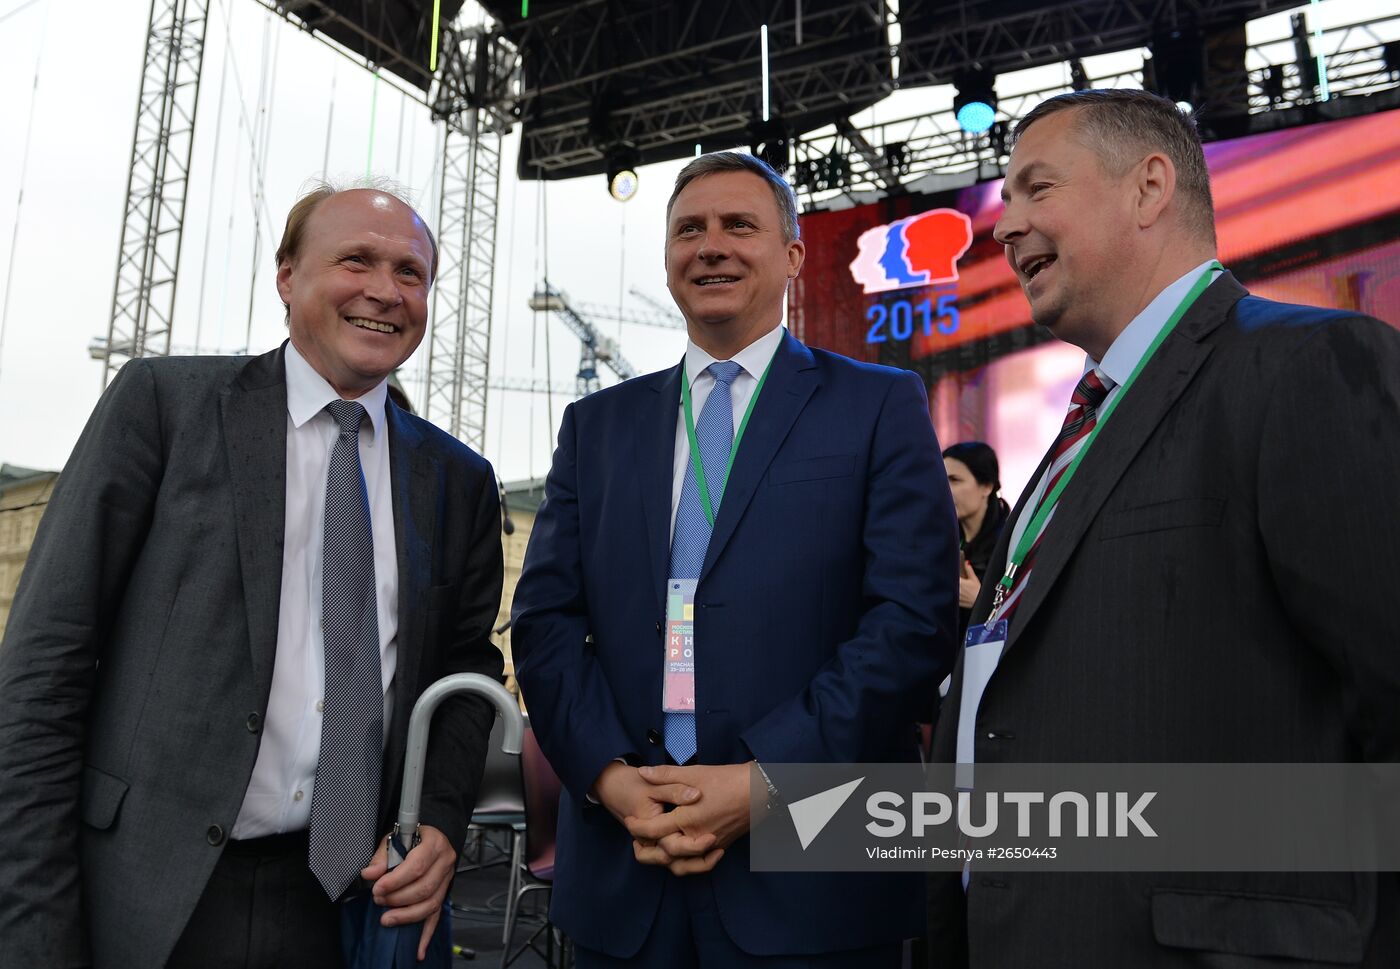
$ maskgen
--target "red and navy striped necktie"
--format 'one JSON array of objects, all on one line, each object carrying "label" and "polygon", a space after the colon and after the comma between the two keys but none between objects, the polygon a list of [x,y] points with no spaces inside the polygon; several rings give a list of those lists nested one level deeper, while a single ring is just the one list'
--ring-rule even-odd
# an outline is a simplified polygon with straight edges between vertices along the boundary
[{"label": "red and navy striped necktie", "polygon": [[[1051,448],[1045,486],[1036,505],[1022,513],[1032,520],[1072,463],[1096,425],[1099,410],[1116,383],[1095,368],[1085,373],[1073,391],[1070,404],[1061,430]],[[1011,620],[1034,565],[1035,559],[1055,511],[1052,506],[1039,533],[1018,569],[999,615],[991,618]]]}]

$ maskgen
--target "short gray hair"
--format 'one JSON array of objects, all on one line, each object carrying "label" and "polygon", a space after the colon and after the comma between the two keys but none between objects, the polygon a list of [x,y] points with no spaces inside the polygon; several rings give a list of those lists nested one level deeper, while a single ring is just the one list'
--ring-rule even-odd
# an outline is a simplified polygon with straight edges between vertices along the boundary
[{"label": "short gray hair", "polygon": [[1173,101],[1139,89],[1103,89],[1070,92],[1044,100],[1016,124],[1012,139],[1019,139],[1034,123],[1048,116],[1077,108],[1072,127],[1089,149],[1096,151],[1103,169],[1116,176],[1123,175],[1147,153],[1159,151],[1172,160],[1183,202],[1182,211],[1187,227],[1215,241],[1214,211],[1208,170],[1194,117],[1182,111]]},{"label": "short gray hair", "polygon": [[786,180],[764,161],[750,154],[738,152],[716,152],[699,156],[684,167],[678,175],[665,212],[668,221],[677,198],[684,188],[698,178],[712,174],[728,172],[748,172],[765,179],[773,193],[780,213],[784,242],[792,242],[800,237],[797,202],[793,190]]}]

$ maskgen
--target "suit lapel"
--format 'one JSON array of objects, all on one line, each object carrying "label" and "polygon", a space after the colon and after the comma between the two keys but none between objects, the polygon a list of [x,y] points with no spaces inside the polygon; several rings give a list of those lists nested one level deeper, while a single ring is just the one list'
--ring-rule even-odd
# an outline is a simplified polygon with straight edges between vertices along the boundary
[{"label": "suit lapel", "polygon": [[681,389],[682,365],[645,377],[650,392],[658,395],[655,401],[646,401],[638,409],[635,444],[636,452],[633,466],[638,469],[647,547],[649,551],[655,596],[659,615],[664,615],[664,582],[669,573],[671,504],[674,479],[675,440]]},{"label": "suit lapel", "polygon": [[985,622],[990,614],[997,583],[1004,573],[1010,553],[1010,541],[1015,524],[1019,520],[1039,482],[1050,464],[1050,452],[1046,453],[1024,489],[1017,503],[1005,519],[998,541],[988,562],[986,574],[992,577],[992,583],[983,582],[973,606],[969,621],[973,625]]},{"label": "suit lapel", "polygon": [[1098,436],[1071,483],[1062,494],[1017,609],[1005,650],[1010,650],[1045,599],[1089,527],[1137,454],[1188,386],[1213,348],[1202,340],[1223,322],[1233,306],[1246,292],[1227,272],[1206,290],[1140,374]]},{"label": "suit lapel", "polygon": [[437,530],[438,501],[442,497],[435,485],[438,480],[438,464],[419,431],[397,405],[388,400],[386,407],[390,454],[390,470],[398,571],[398,596],[395,673],[392,684],[393,706],[381,792],[386,799],[395,788],[402,768],[409,716],[420,691],[418,685],[423,650],[421,621],[427,607],[427,595],[431,582],[432,542]]},{"label": "suit lapel", "polygon": [[702,582],[722,553],[753,497],[758,484],[806,403],[819,385],[815,362],[810,351],[786,331],[777,350],[760,397],[755,405],[724,491],[700,576]]},{"label": "suit lapel", "polygon": [[220,414],[233,497],[233,508],[250,644],[250,655],[257,695],[263,702],[269,694],[276,651],[283,558],[286,486],[287,393],[282,348],[252,359],[220,396]]},{"label": "suit lapel", "polygon": [[[1047,453],[1025,487],[1017,503],[1007,517],[997,543],[989,560],[983,583],[973,606],[969,621],[970,627],[986,622],[991,610],[997,582],[1004,573],[1006,562],[1010,553],[1010,539],[1015,523],[1020,517],[1049,463],[1049,453]],[[939,707],[932,757],[935,762],[951,762],[955,756],[956,733],[961,701],[965,654],[964,643],[960,642],[948,692]]]}]

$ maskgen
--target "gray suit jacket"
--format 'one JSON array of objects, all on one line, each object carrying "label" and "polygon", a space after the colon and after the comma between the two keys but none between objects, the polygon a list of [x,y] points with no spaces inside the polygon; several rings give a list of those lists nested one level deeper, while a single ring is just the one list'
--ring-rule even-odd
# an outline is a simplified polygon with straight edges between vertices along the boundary
[{"label": "gray suit jacket", "polygon": [[[1400,518],[1394,503],[1400,476],[1400,334],[1371,318],[1254,299],[1227,272],[1202,295],[1124,399],[1063,495],[1040,548],[1003,654],[977,712],[977,762],[1335,762],[1400,760],[1400,615],[1393,606],[1400,580]],[[1352,965],[1393,966],[1400,963],[1400,902],[1395,874],[1210,873],[1102,874],[975,872],[966,896],[956,874],[932,878],[930,965],[991,967],[1220,967]],[[934,736],[934,759],[955,761],[962,657]],[[983,622],[1008,553],[1006,528],[971,619]]]},{"label": "gray suit jacket", "polygon": [[[140,359],[123,368],[96,408],[60,479],[28,558],[0,655],[0,825],[8,844],[0,854],[0,960],[13,966],[155,968],[163,964],[200,896],[237,816],[256,756],[274,665],[280,597],[285,494],[286,390],[282,349],[254,358]],[[398,657],[381,795],[381,825],[386,831],[397,803],[408,717],[417,695],[432,681],[453,671],[499,675],[502,658],[488,639],[503,582],[497,490],[489,464],[452,438],[389,403],[388,422],[399,575]],[[452,700],[435,716],[421,818],[461,844],[478,785],[493,714],[482,702]]]}]

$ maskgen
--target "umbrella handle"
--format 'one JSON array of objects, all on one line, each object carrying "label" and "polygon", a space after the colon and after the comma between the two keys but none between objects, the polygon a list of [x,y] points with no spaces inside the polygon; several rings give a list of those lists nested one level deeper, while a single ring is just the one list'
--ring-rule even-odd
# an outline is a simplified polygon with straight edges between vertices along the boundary
[{"label": "umbrella handle", "polygon": [[429,728],[434,713],[441,702],[450,696],[463,693],[473,693],[483,696],[493,704],[503,721],[502,751],[511,754],[521,754],[524,724],[517,700],[495,679],[476,673],[458,673],[441,678],[429,686],[416,701],[410,718],[405,759],[400,807],[395,831],[410,839],[409,848],[417,842],[421,794]]}]

